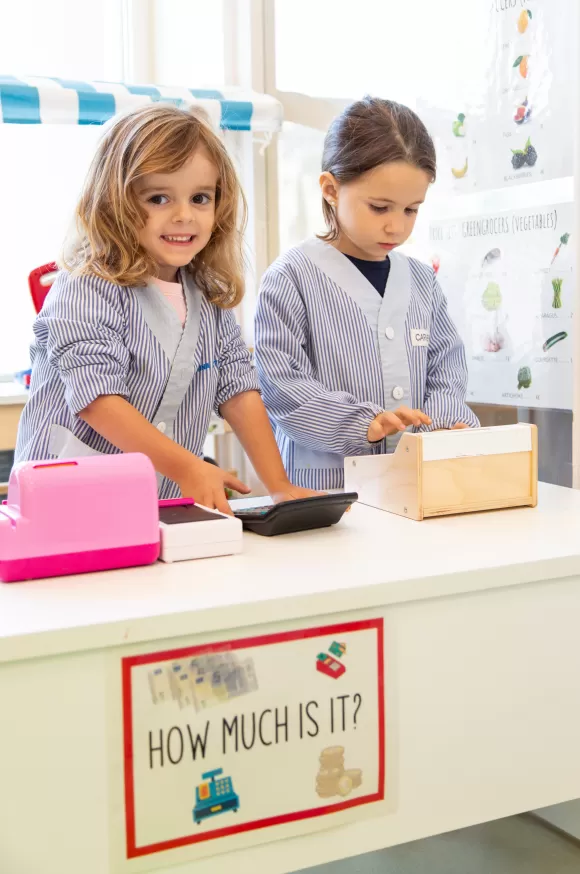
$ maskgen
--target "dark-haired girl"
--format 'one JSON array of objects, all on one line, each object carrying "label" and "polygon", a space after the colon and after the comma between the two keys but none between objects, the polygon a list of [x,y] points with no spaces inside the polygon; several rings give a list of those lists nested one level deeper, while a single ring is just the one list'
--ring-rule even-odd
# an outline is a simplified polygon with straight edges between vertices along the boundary
[{"label": "dark-haired girl", "polygon": [[435,149],[426,128],[414,112],[394,102],[367,97],[351,105],[333,122],[325,141],[320,182],[327,233],[296,246],[279,258],[263,276],[256,318],[256,360],[261,387],[289,478],[297,485],[318,489],[342,488],[345,456],[391,452],[404,429],[429,430],[479,426],[477,419],[465,402],[467,371],[464,347],[448,314],[446,300],[431,268],[396,251],[412,233],[419,209],[436,174]]}]

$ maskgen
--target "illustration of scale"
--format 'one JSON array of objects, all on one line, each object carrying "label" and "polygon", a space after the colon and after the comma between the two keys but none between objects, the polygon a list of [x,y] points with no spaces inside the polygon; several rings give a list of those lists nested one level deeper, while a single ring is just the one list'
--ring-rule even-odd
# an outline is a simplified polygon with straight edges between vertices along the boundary
[{"label": "illustration of scale", "polygon": [[201,774],[204,781],[196,787],[196,803],[192,812],[194,821],[198,825],[205,819],[230,810],[237,814],[240,804],[239,797],[233,789],[231,777],[226,777],[216,780],[215,778],[224,773],[222,768]]}]

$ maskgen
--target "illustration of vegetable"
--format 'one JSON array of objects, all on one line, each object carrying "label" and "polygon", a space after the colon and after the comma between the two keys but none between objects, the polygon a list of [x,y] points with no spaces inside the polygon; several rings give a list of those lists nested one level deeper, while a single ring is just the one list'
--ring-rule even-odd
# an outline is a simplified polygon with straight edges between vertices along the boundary
[{"label": "illustration of vegetable", "polygon": [[489,312],[495,312],[501,307],[502,299],[501,291],[499,285],[494,282],[490,282],[483,293],[482,298],[482,304],[485,310]]},{"label": "illustration of vegetable", "polygon": [[496,353],[503,349],[505,342],[504,338],[497,328],[496,328],[493,335],[486,335],[484,342],[484,351],[492,353]]},{"label": "illustration of vegetable", "polygon": [[553,297],[552,306],[554,309],[558,309],[562,307],[561,292],[563,282],[563,278],[552,278],[552,285],[554,293]]},{"label": "illustration of vegetable", "polygon": [[532,111],[532,109],[528,102],[527,96],[524,101],[517,107],[515,117],[514,115],[514,120],[516,124],[521,125],[529,121]]},{"label": "illustration of vegetable", "polygon": [[456,179],[464,178],[467,173],[468,169],[468,161],[467,157],[464,166],[460,169],[452,168],[451,172]]},{"label": "illustration of vegetable", "polygon": [[431,261],[434,272],[437,275],[439,271],[440,265],[440,260],[439,256],[435,255],[434,254]]},{"label": "illustration of vegetable", "polygon": [[501,307],[502,301],[502,295],[499,285],[495,282],[489,282],[482,296],[482,304],[485,310],[493,314],[493,333],[485,338],[484,343],[484,351],[495,353],[499,351],[503,348],[505,341],[498,328],[499,317],[498,312]]},{"label": "illustration of vegetable", "polygon": [[568,335],[564,330],[553,335],[544,342],[543,347],[543,351],[546,352],[555,345],[560,342],[566,339]]},{"label": "illustration of vegetable", "polygon": [[528,166],[533,167],[536,163],[538,157],[536,149],[531,144],[531,138],[528,138],[523,149],[519,150],[512,150],[512,165],[515,170],[520,169],[527,164]]},{"label": "illustration of vegetable", "polygon": [[513,68],[519,68],[519,72],[522,78],[527,78],[529,70],[529,55],[523,55],[519,56],[513,64]]},{"label": "illustration of vegetable", "polygon": [[566,233],[561,236],[559,244],[554,254],[552,259],[551,264],[553,264],[561,249],[561,247],[567,245],[570,237],[570,233]]},{"label": "illustration of vegetable", "polygon": [[453,121],[452,126],[452,132],[455,137],[464,137],[465,135],[464,125],[465,119],[465,115],[461,112],[457,117],[457,119]]},{"label": "illustration of vegetable", "polygon": [[487,253],[483,259],[482,263],[482,267],[491,266],[493,263],[501,258],[501,250],[498,248],[494,248]]},{"label": "illustration of vegetable", "polygon": [[518,390],[521,390],[522,388],[529,389],[532,383],[532,378],[531,369],[526,366],[519,368],[518,375]]},{"label": "illustration of vegetable", "polygon": [[520,34],[523,34],[527,30],[529,23],[532,18],[532,11],[523,9],[520,14],[517,21],[517,27]]}]

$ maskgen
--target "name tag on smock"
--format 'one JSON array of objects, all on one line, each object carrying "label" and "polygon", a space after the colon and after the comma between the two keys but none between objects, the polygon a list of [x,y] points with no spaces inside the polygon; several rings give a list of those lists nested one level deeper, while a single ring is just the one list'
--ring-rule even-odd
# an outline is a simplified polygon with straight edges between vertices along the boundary
[{"label": "name tag on smock", "polygon": [[428,330],[418,328],[420,329],[411,329],[411,335],[412,345],[416,347],[427,347],[429,344],[430,334]]}]

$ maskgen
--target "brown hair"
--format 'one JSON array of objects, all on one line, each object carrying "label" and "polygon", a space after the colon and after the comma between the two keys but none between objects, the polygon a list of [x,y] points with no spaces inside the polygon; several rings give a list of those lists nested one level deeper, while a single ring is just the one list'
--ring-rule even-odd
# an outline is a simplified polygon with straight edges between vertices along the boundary
[{"label": "brown hair", "polygon": [[[407,107],[392,101],[367,96],[346,108],[341,115],[334,119],[325,138],[322,161],[322,171],[331,173],[339,183],[348,183],[380,165],[391,162],[403,161],[425,171],[434,182],[436,175],[436,156],[433,142],[424,124],[414,112]],[[322,203],[323,215],[329,231],[320,238],[330,243],[338,238],[339,230],[336,214],[324,197]]]},{"label": "brown hair", "polygon": [[204,147],[218,171],[214,230],[208,243],[186,267],[208,300],[223,308],[235,307],[244,294],[242,236],[246,221],[246,203],[232,162],[222,142],[210,127],[206,114],[198,108],[181,108],[168,104],[157,103],[139,108],[115,119],[103,136],[89,170],[76,211],[76,229],[66,240],[60,265],[76,275],[91,273],[121,286],[144,286],[148,278],[156,274],[156,264],[138,241],[138,231],[144,226],[146,215],[136,196],[134,183],[145,174],[174,172],[180,169],[198,147]]}]

